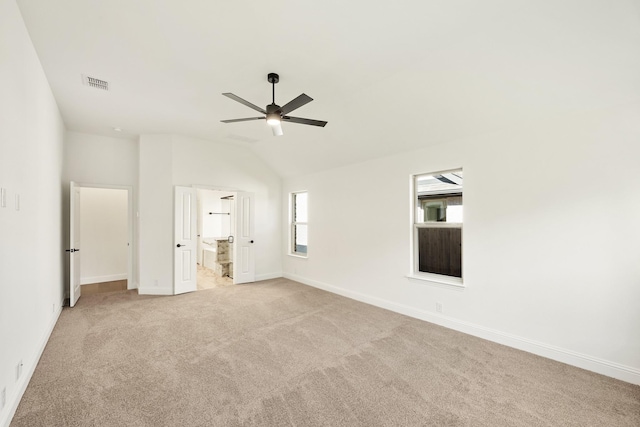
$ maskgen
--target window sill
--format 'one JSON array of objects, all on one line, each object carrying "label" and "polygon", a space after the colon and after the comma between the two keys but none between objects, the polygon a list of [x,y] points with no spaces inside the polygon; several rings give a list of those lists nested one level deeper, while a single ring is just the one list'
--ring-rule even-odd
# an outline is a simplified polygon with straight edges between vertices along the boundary
[{"label": "window sill", "polygon": [[426,284],[433,285],[441,287],[454,288],[460,290],[466,289],[466,287],[463,283],[462,279],[458,278],[426,273],[427,274],[418,274],[412,273],[405,276],[411,280],[417,280]]},{"label": "window sill", "polygon": [[302,255],[294,253],[289,253],[286,255],[296,258],[306,259],[309,257],[306,255]]}]

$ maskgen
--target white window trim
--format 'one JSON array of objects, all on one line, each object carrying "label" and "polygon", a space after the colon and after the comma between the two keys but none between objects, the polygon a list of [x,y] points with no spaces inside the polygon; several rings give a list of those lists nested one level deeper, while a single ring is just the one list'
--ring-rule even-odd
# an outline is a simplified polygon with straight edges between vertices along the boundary
[{"label": "white window trim", "polygon": [[298,253],[294,253],[290,252],[286,254],[291,257],[303,259],[307,259],[308,257],[309,256],[302,255]]},{"label": "white window trim", "polygon": [[[410,273],[406,275],[407,279],[414,280],[424,284],[461,289],[467,288],[462,278],[432,273],[422,272],[418,270],[418,261],[419,252],[417,248],[418,240],[418,228],[460,228],[462,231],[464,223],[443,223],[445,222],[416,223],[416,214],[418,210],[416,192],[416,177],[423,175],[430,175],[441,174],[463,170],[462,167],[450,170],[412,174],[410,177],[410,195],[411,199],[410,203],[411,209],[409,224],[410,224]],[[461,249],[462,251],[462,265],[464,270],[464,244]],[[464,232],[462,232],[462,241],[464,241]]]},{"label": "white window trim", "polygon": [[463,283],[461,278],[459,278],[431,273],[418,272],[405,276],[409,279],[418,281],[422,284],[431,285],[436,285],[442,287],[451,287],[455,288],[466,289],[466,285]]},{"label": "white window trim", "polygon": [[[294,197],[296,194],[307,193],[307,216],[309,211],[308,206],[308,202],[309,192],[306,190],[292,191],[289,196],[289,242],[288,255],[293,257],[306,259],[308,256],[309,245],[307,243],[307,253],[305,254],[298,252],[294,252],[295,244],[295,225],[307,225],[307,233],[308,231],[308,217],[306,222],[294,222],[293,210],[294,208]],[[307,237],[308,240],[308,234]]]}]

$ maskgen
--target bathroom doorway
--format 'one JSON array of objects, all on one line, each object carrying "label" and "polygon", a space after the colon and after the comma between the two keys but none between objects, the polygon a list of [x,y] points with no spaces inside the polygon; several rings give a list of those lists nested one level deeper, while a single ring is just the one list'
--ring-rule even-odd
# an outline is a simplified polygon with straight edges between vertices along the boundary
[{"label": "bathroom doorway", "polygon": [[198,188],[197,194],[197,289],[201,290],[233,284],[233,244],[235,233],[236,203],[236,192],[205,189]]}]

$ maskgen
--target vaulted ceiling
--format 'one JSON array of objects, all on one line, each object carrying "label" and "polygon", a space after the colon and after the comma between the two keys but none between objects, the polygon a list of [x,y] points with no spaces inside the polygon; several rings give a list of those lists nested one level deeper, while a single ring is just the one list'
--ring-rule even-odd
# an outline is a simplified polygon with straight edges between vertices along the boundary
[{"label": "vaulted ceiling", "polygon": [[[131,138],[140,134],[173,133],[249,147],[284,176],[333,167],[506,128],[530,125],[555,117],[640,101],[640,3],[635,0],[396,0],[392,1],[282,0],[273,2],[205,0],[17,0],[68,130]],[[255,112],[221,95],[228,91],[264,108],[271,101],[271,88],[265,77],[270,71],[281,74],[275,97],[281,105],[304,92],[315,100],[290,115],[329,121],[325,128],[284,123],[284,137],[274,137],[264,121],[223,124],[219,120],[255,116]],[[109,92],[82,85],[82,74],[109,81]]]}]

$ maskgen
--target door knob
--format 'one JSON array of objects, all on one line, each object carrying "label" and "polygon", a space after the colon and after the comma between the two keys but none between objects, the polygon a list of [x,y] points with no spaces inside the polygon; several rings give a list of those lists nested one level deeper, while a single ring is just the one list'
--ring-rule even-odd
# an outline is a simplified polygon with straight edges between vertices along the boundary
[{"label": "door knob", "polygon": [[254,243],[254,240],[250,240],[249,244],[250,243]]},{"label": "door knob", "polygon": [[179,249],[182,245],[181,244],[177,244],[177,246]]}]

